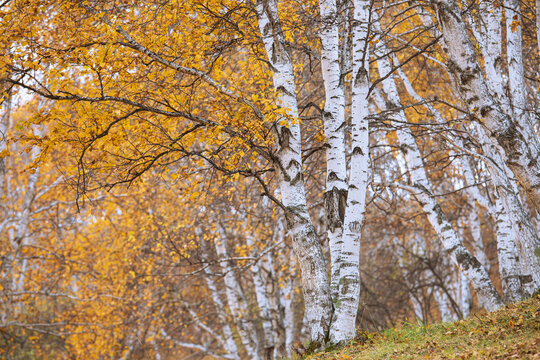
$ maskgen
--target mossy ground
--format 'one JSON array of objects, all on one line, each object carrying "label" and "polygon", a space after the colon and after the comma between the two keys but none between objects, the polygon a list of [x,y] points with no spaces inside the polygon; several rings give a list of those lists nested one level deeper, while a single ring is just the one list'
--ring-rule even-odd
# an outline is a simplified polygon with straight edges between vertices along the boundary
[{"label": "mossy ground", "polygon": [[515,304],[508,305],[496,312],[476,314],[468,319],[449,323],[441,323],[426,325],[406,323],[380,333],[368,333],[359,335],[366,341],[355,341],[348,345],[332,351],[304,356],[302,360],[346,360],[369,359],[540,359],[540,293],[528,300]]}]

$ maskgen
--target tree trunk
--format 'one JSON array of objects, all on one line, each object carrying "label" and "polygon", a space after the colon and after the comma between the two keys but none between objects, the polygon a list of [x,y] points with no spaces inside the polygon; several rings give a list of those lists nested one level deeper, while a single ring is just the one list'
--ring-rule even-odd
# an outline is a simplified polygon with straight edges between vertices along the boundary
[{"label": "tree trunk", "polygon": [[358,310],[360,290],[360,274],[359,269],[361,233],[364,217],[369,169],[369,133],[367,117],[368,113],[368,103],[367,98],[369,86],[368,82],[369,60],[367,39],[368,31],[370,2],[357,0],[354,3],[354,17],[352,26],[353,46],[353,74],[351,116],[351,137],[352,149],[349,188],[342,241],[336,245],[341,245],[341,262],[339,272],[339,287],[335,307],[334,319],[331,328],[330,339],[331,343],[340,343],[354,339],[356,331],[356,317]]},{"label": "tree trunk", "polygon": [[326,269],[326,264],[318,238],[313,226],[308,212],[302,170],[301,136],[299,123],[292,63],[284,41],[275,0],[259,0],[257,4],[259,27],[267,55],[268,60],[272,67],[274,87],[277,93],[277,105],[281,108],[286,109],[288,117],[280,119],[277,124],[278,148],[276,166],[278,170],[283,205],[286,207],[286,217],[289,233],[292,239],[293,248],[301,269],[305,308],[305,312],[309,328],[311,341],[320,344],[324,344],[327,336],[331,320],[332,308],[328,275]]},{"label": "tree trunk", "polygon": [[482,235],[480,219],[478,213],[479,210],[476,204],[472,203],[468,218],[468,226],[471,232],[473,252],[475,256],[486,270],[489,274],[490,264],[485,253]]},{"label": "tree trunk", "polygon": [[514,241],[515,237],[515,233],[508,218],[508,214],[504,208],[502,199],[498,196],[496,203],[497,249],[499,264],[499,269],[503,290],[504,298],[506,302],[514,302],[522,300],[522,292],[518,266],[519,262],[518,255],[518,250]]},{"label": "tree trunk", "polygon": [[[249,320],[249,308],[244,294],[237,279],[234,271],[231,267],[228,262],[219,262],[224,274],[225,293],[230,311],[235,319],[237,331],[240,336],[242,344],[250,359],[260,359],[258,348],[258,343],[255,328]],[[227,240],[225,236],[221,236],[221,239],[215,240],[215,247],[217,255],[224,259],[229,257],[226,244]]]},{"label": "tree trunk", "polygon": [[[504,2],[506,25],[506,40],[508,72],[508,77],[512,109],[514,118],[530,149],[534,149],[537,151],[532,153],[532,160],[536,161],[537,165],[537,170],[540,169],[540,144],[538,138],[538,134],[534,129],[527,102],[528,94],[524,75],[522,33],[522,26],[520,5],[517,0],[505,0]],[[534,189],[529,189],[525,187],[528,199],[536,206],[536,211],[540,213],[540,171],[537,171],[536,176],[538,178]],[[540,258],[540,252],[536,255]]]},{"label": "tree trunk", "polygon": [[[275,345],[269,297],[266,291],[266,280],[265,282],[262,266],[259,265],[259,262],[255,262],[251,267],[251,271],[254,285],[256,298],[259,310],[259,318],[262,323],[263,335],[263,350],[264,348],[263,357],[264,359],[271,360],[273,356]],[[254,241],[249,235],[246,239],[246,243],[249,247],[254,248]]]},{"label": "tree trunk", "polygon": [[[500,197],[504,205],[504,210],[508,215],[510,223],[511,221],[512,232],[502,237],[500,246],[504,248],[512,248],[512,245],[506,243],[509,236],[514,239],[515,245],[519,246],[520,261],[523,265],[521,269],[525,288],[529,287],[533,290],[540,286],[540,263],[538,258],[535,254],[540,247],[540,238],[532,222],[531,216],[520,200],[514,185],[506,173],[507,168],[504,164],[496,146],[486,133],[483,127],[479,126],[474,129],[474,133],[481,145],[484,153],[489,160],[485,161],[498,197]],[[508,262],[498,264],[501,266],[509,265],[508,270],[500,269],[501,274],[504,272],[508,277],[511,271],[510,268],[515,268]],[[509,226],[503,226],[505,229],[510,230]],[[518,295],[509,295],[509,297],[515,297]],[[501,214],[498,209],[496,214]],[[509,286],[508,289],[514,288]]]},{"label": "tree trunk", "polygon": [[235,360],[240,360],[239,352],[236,344],[233,337],[233,333],[231,328],[229,322],[224,313],[225,307],[219,295],[219,293],[212,277],[213,275],[206,268],[205,275],[205,279],[206,281],[219,317],[222,322],[221,328],[223,335],[223,339],[218,339],[218,342],[223,346],[225,351]]},{"label": "tree trunk", "polygon": [[[453,258],[465,274],[477,292],[480,300],[485,308],[489,311],[498,309],[503,303],[487,273],[477,259],[466,249],[461,238],[448,220],[432,194],[431,186],[424,169],[421,155],[414,138],[409,128],[398,128],[397,135],[404,153],[412,184],[417,191],[414,195],[422,207],[427,216],[429,221],[441,240],[444,248]],[[383,89],[386,94],[389,108],[399,108],[402,104],[392,75],[382,81]],[[392,70],[388,58],[380,56],[387,52],[381,40],[377,55],[381,58],[377,61],[380,77],[386,76]],[[400,122],[404,123],[408,122],[404,113],[401,109],[396,114]]]},{"label": "tree trunk", "polygon": [[468,107],[472,116],[489,130],[489,135],[504,149],[506,157],[505,161],[525,190],[529,199],[535,208],[540,211],[540,149],[539,141],[527,134],[527,129],[507,115],[491,95],[487,87],[470,40],[459,8],[455,0],[432,0],[431,2],[437,14],[449,57],[448,67],[453,74],[464,102]]},{"label": "tree trunk", "polygon": [[479,23],[479,34],[482,38],[477,38],[484,59],[484,63],[486,78],[486,84],[489,90],[503,110],[505,114],[511,116],[512,114],[508,97],[504,88],[504,82],[503,78],[504,70],[503,68],[504,62],[501,56],[501,35],[502,31],[501,27],[502,9],[500,6],[495,6],[492,2],[482,1],[478,3],[479,9],[479,15],[482,19]]},{"label": "tree trunk", "polygon": [[321,44],[321,65],[326,98],[324,109],[324,128],[326,140],[326,163],[327,167],[326,188],[324,196],[331,261],[331,282],[332,298],[336,297],[339,279],[340,257],[341,248],[338,244],[343,234],[343,225],[347,195],[347,185],[346,181],[347,173],[345,154],[345,101],[344,84],[341,78],[338,13],[335,0],[320,0],[321,26],[320,34]]},{"label": "tree trunk", "polygon": [[281,292],[282,296],[280,300],[281,300],[283,308],[283,324],[285,335],[285,352],[287,357],[290,358],[292,355],[292,348],[294,340],[295,320],[294,307],[294,296],[295,292],[294,285],[294,277],[293,270],[295,267],[295,263],[293,258],[289,262],[289,268],[291,271],[285,283],[285,285]]},{"label": "tree trunk", "polygon": [[[479,127],[476,134],[479,138],[484,153],[492,162],[487,162],[487,167],[494,185],[503,198],[507,208],[512,210],[512,223],[516,224],[516,231],[505,231],[511,228],[502,225],[506,230],[497,234],[502,236],[497,238],[498,246],[506,249],[512,247],[509,241],[516,243],[519,239],[527,244],[536,241],[537,235],[530,231],[531,227],[530,221],[518,208],[519,201],[515,193],[510,190],[512,186],[507,176],[493,164],[503,164],[498,151],[491,141],[485,134],[483,128]],[[496,222],[506,221],[499,218],[500,213],[483,197],[475,187],[468,187],[466,191],[469,198],[488,210],[495,218]],[[514,279],[519,276],[517,265],[511,262],[516,260],[515,256],[499,264],[499,272],[505,274],[505,278]],[[475,183],[474,176],[469,162],[465,159],[458,159],[458,165],[462,168],[466,184],[471,185]],[[407,91],[417,102],[425,100],[417,94],[409,80],[402,70],[398,69],[398,73],[401,77]],[[505,300],[521,297],[521,290],[516,291],[515,283],[502,287],[508,291],[504,293]],[[424,105],[435,118],[440,125],[445,124],[440,112],[428,103]],[[482,47],[487,57],[494,56],[496,45],[492,43],[493,34],[488,34],[483,38],[490,37],[491,45]],[[458,148],[465,148],[464,143],[457,137],[454,141]],[[501,61],[492,60],[493,65]],[[501,95],[501,99],[505,99],[507,95]],[[496,87],[496,81],[490,82]],[[483,30],[486,34],[489,30]]]}]

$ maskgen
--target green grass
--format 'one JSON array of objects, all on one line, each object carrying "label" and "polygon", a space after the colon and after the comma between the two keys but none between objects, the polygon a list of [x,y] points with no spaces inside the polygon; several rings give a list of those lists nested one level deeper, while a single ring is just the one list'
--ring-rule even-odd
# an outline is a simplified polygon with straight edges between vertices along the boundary
[{"label": "green grass", "polygon": [[497,312],[477,314],[466,320],[449,323],[440,323],[429,325],[403,324],[395,328],[379,333],[362,334],[360,337],[367,339],[364,343],[357,341],[338,349],[324,353],[318,353],[303,357],[302,360],[346,360],[369,359],[540,359],[540,294],[528,300],[515,304],[508,305]]}]

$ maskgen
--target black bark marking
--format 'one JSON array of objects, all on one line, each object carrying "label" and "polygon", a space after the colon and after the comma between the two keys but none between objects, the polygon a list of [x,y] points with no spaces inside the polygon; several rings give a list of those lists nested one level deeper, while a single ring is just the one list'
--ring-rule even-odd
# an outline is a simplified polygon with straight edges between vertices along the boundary
[{"label": "black bark marking", "polygon": [[354,221],[349,224],[349,230],[355,233],[359,233],[361,230],[361,222],[357,221]]},{"label": "black bark marking", "polygon": [[[472,105],[473,104],[479,100],[481,99],[476,95],[473,95],[473,96],[467,99],[466,101],[468,105]],[[467,90],[461,90],[464,92]]]},{"label": "black bark marking", "polygon": [[339,228],[343,227],[348,191],[341,189],[334,188],[324,193],[325,201],[325,209],[328,222],[327,226],[332,232]]},{"label": "black bark marking", "polygon": [[352,154],[353,155],[362,155],[363,157],[364,153],[360,147],[354,147]]},{"label": "black bark marking", "polygon": [[331,181],[340,180],[339,178],[334,171],[330,171],[328,175],[328,181]]},{"label": "black bark marking", "polygon": [[488,105],[487,105],[480,107],[480,113],[482,117],[486,117],[493,109],[492,110],[492,106]]},{"label": "black bark marking", "polygon": [[292,180],[291,178],[290,184],[293,186],[297,184],[297,183],[303,179],[302,173],[300,170]]},{"label": "black bark marking", "polygon": [[282,148],[288,148],[290,144],[290,139],[291,133],[288,127],[284,126],[282,126],[281,129],[280,139],[279,140],[281,149]]},{"label": "black bark marking", "polygon": [[461,267],[466,271],[472,268],[473,269],[478,269],[482,267],[481,263],[465,248],[461,247],[456,250],[456,260]]}]

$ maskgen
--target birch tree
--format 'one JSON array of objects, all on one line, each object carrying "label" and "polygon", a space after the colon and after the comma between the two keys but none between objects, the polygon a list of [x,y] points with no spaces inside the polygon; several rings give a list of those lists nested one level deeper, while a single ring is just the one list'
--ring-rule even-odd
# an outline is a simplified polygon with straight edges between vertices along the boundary
[{"label": "birch tree", "polygon": [[[51,2],[44,16],[42,2],[13,0],[0,6],[1,48],[9,48],[9,55],[0,54],[1,86],[51,102],[47,112],[36,108],[22,127],[45,126],[47,132],[24,132],[24,138],[0,139],[0,161],[12,161],[6,145],[39,149],[40,166],[22,180],[26,192],[17,198],[19,211],[0,219],[12,239],[22,239],[22,250],[44,259],[40,264],[20,258],[13,274],[4,270],[5,277],[18,276],[14,289],[43,294],[27,282],[36,274],[61,274],[51,287],[65,308],[50,327],[62,340],[65,357],[122,358],[181,356],[268,359],[291,355],[293,344],[305,334],[313,350],[355,339],[358,324],[377,330],[414,313],[426,321],[467,316],[471,305],[469,282],[486,310],[493,310],[503,305],[486,268],[496,256],[500,267],[490,275],[501,279],[505,302],[518,301],[540,285],[537,225],[531,214],[539,208],[539,150],[531,76],[523,49],[533,50],[518,1],[482,2],[466,7],[452,0],[429,1],[439,20],[435,25],[428,6],[407,2],[321,0],[317,2],[223,0],[127,3],[105,1]],[[57,236],[38,237],[39,213],[51,217],[48,229],[70,207],[82,209]],[[72,199],[52,201],[40,188],[41,182],[54,183],[53,169],[60,171],[74,191]],[[423,275],[412,282],[405,264],[417,249],[412,268]],[[374,302],[383,314],[367,320],[362,316]],[[403,251],[391,251],[399,237]],[[441,242],[433,245],[433,233]],[[5,135],[5,116],[0,132]]]},{"label": "birch tree", "polygon": [[[515,175],[521,186],[525,189],[527,196],[537,209],[540,205],[540,197],[539,182],[540,165],[536,160],[539,156],[540,147],[537,136],[529,136],[535,133],[529,122],[521,117],[513,118],[505,114],[501,106],[494,98],[488,89],[470,39],[457,2],[452,0],[432,1],[431,3],[437,15],[442,35],[444,36],[446,49],[449,58],[448,67],[453,74],[463,100],[477,121],[485,126],[490,136],[505,152],[505,162]],[[518,47],[512,47],[518,40],[511,30],[509,36],[510,45],[509,52],[509,68],[518,79],[520,74]],[[516,92],[521,91],[514,85],[514,96],[521,97]],[[521,101],[519,106],[524,106]]]},{"label": "birch tree", "polygon": [[283,203],[286,208],[287,225],[293,241],[293,247],[302,271],[305,309],[312,342],[324,343],[331,320],[331,303],[329,281],[321,248],[308,212],[302,173],[301,140],[300,128],[297,121],[298,117],[294,73],[290,55],[287,50],[279,20],[277,5],[276,1],[259,1],[257,7],[259,26],[269,61],[272,67],[274,87],[278,95],[277,104],[280,108],[285,109],[287,117],[283,119],[287,124],[278,125],[277,132],[279,144],[278,160],[278,170],[280,174],[280,191]]},{"label": "birch tree", "polygon": [[351,146],[352,150],[350,163],[349,190],[345,215],[343,238],[336,245],[341,246],[339,264],[339,287],[336,302],[335,318],[333,322],[330,336],[332,342],[342,342],[354,338],[356,317],[359,302],[360,282],[359,263],[361,234],[366,201],[366,194],[369,171],[369,134],[367,117],[368,113],[368,76],[369,70],[368,35],[370,19],[370,1],[355,1],[351,31],[353,44],[352,53],[352,69],[353,73],[351,107]]},{"label": "birch tree", "polygon": [[[404,149],[404,154],[411,179],[413,189],[415,189],[414,195],[422,207],[435,231],[439,236],[445,249],[465,273],[475,288],[485,307],[490,311],[499,308],[503,304],[486,271],[478,261],[465,247],[462,240],[446,217],[433,196],[431,185],[426,175],[422,162],[422,158],[414,138],[409,129],[397,129],[397,136]],[[401,103],[395,82],[392,76],[387,76],[392,70],[387,59],[381,56],[377,64],[380,76],[384,79],[382,85],[390,108],[400,108]],[[402,111],[398,111],[399,120],[403,123],[407,122],[405,115]],[[385,53],[384,45],[380,45],[380,55]]]}]

